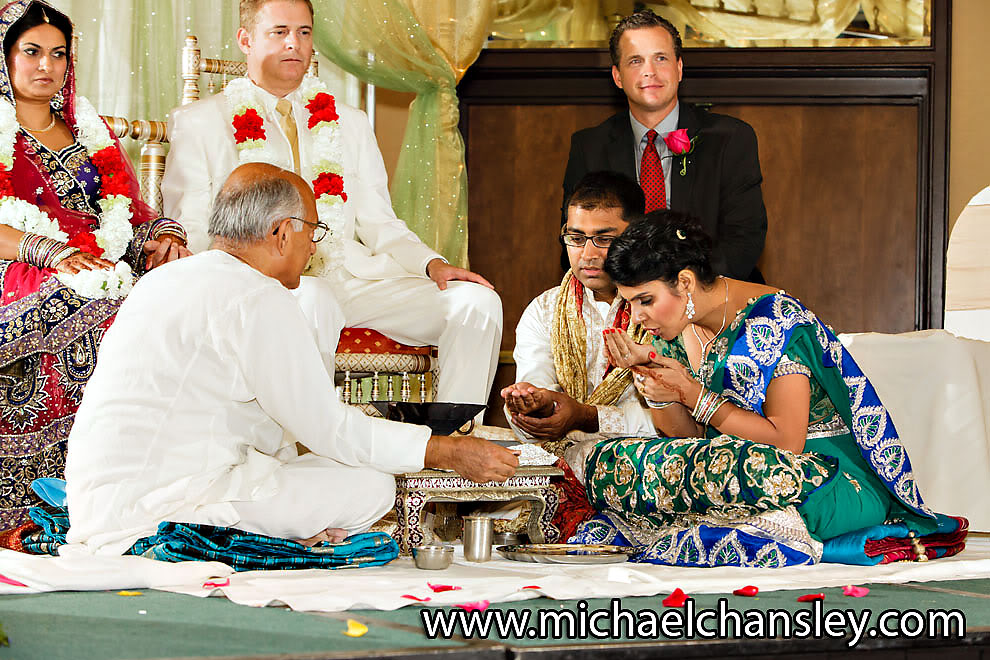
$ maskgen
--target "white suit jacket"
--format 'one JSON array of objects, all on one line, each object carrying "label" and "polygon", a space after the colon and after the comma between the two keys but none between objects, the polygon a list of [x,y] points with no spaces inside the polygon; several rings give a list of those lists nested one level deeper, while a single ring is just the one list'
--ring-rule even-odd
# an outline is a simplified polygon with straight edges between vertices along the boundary
[{"label": "white suit jacket", "polygon": [[[343,159],[344,188],[348,198],[344,206],[346,222],[343,233],[341,254],[343,270],[357,278],[376,280],[416,275],[424,277],[427,262],[441,256],[423,243],[393,212],[387,186],[387,175],[375,137],[365,112],[337,102]],[[206,231],[213,200],[230,172],[240,163],[233,136],[231,111],[225,95],[221,93],[174,110],[169,121],[171,147],[167,158],[162,190],[165,215],[182,223],[188,233],[189,247],[194,252],[205,251],[210,241]],[[276,97],[257,87],[258,97],[267,109],[264,126],[268,145],[278,158],[272,164],[292,170],[291,149],[277,119],[275,109]],[[302,177],[311,183],[313,178],[311,164],[314,158],[308,138],[307,122],[309,114],[297,89],[286,97],[291,101],[298,131]]]}]

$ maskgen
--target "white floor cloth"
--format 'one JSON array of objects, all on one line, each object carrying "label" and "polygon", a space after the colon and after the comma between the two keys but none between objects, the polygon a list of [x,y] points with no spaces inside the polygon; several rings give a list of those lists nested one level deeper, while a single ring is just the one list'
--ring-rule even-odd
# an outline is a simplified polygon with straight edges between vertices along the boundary
[{"label": "white floor cloth", "polygon": [[[514,602],[543,596],[555,599],[603,598],[667,594],[679,587],[688,594],[727,593],[746,585],[755,585],[762,591],[797,589],[815,590],[852,584],[920,582],[985,578],[990,574],[990,538],[971,538],[966,550],[953,558],[922,563],[897,563],[873,568],[832,564],[778,569],[718,568],[680,568],[630,563],[596,566],[572,566],[522,563],[495,556],[491,562],[474,564],[464,561],[459,547],[454,564],[444,571],[417,570],[411,558],[400,558],[385,567],[348,570],[259,571],[236,573],[223,564],[190,562],[171,564],[135,557],[36,557],[5,550],[0,552],[0,575],[28,586],[16,587],[0,579],[0,594],[18,594],[60,590],[103,590],[151,588],[196,596],[224,596],[238,604],[257,606],[285,604],[295,610],[332,612],[353,609],[394,610],[417,602],[402,595],[431,599],[424,605],[453,605],[487,600],[491,602]],[[459,586],[460,590],[434,593],[426,583]],[[204,585],[207,581],[225,586]]]}]

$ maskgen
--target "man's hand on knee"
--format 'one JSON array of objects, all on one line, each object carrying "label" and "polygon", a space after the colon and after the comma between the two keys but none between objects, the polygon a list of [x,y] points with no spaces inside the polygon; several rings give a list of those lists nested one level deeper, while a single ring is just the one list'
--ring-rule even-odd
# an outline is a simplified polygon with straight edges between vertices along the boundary
[{"label": "man's hand on knee", "polygon": [[518,464],[518,453],[482,439],[469,436],[454,437],[448,436],[432,436],[427,446],[425,462],[425,467],[430,468],[452,469],[466,478],[478,483],[484,483],[490,481],[503,482],[514,474]]}]

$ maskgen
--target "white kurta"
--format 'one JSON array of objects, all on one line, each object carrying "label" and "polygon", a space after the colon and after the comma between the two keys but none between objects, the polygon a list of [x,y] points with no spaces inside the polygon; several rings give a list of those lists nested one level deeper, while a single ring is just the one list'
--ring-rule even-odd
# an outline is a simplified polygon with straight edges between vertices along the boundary
[{"label": "white kurta", "polygon": [[[372,418],[339,402],[317,345],[339,331],[342,321],[332,297],[308,311],[323,316],[315,331],[288,289],[225,252],[213,250],[154,269],[135,286],[103,339],[98,364],[86,390],[70,436],[66,470],[67,494],[71,525],[68,542],[85,544],[92,553],[120,554],[164,520],[239,526],[238,502],[248,503],[251,531],[284,535],[296,528],[265,528],[253,503],[273,502],[318,511],[325,517],[311,522],[314,532],[327,527],[357,527],[375,512],[355,515],[354,506],[380,508],[392,493],[375,492],[395,486],[390,474],[422,469],[430,429]],[[310,477],[300,480],[310,492],[287,493],[294,483],[289,474],[297,464]],[[321,473],[311,458],[296,456],[295,440],[304,443],[327,469]]]},{"label": "white kurta", "polygon": [[[442,293],[425,274],[428,262],[441,256],[422,242],[392,210],[387,184],[387,175],[375,136],[364,112],[338,102],[339,130],[345,192],[349,195],[344,205],[345,225],[339,237],[340,251],[333,249],[329,237],[317,245],[318,273],[332,284],[348,326],[373,328],[405,344],[438,346],[440,374],[438,400],[486,404],[496,369],[502,330],[502,305],[497,293],[474,283],[454,282]],[[231,171],[239,165],[227,99],[222,93],[174,110],[170,119],[170,146],[162,188],[165,215],[184,224],[194,253],[208,247],[207,225],[213,200]],[[275,96],[255,86],[259,102],[265,107],[264,127],[273,165],[292,170],[291,150],[277,118]],[[288,95],[299,132],[301,177],[312,182],[312,162],[321,155],[313,153],[307,130],[309,113],[298,90]]]},{"label": "white kurta", "polygon": [[[551,346],[551,339],[554,311],[560,286],[542,292],[524,310],[516,329],[516,341],[513,355],[516,366],[516,382],[524,382],[555,391],[562,391],[553,361]],[[622,301],[617,295],[611,305],[595,301],[592,290],[585,288],[582,312],[586,331],[586,355],[587,391],[589,395],[603,380],[607,366],[602,331],[613,323]],[[612,437],[631,436],[653,436],[655,432],[649,412],[635,388],[631,384],[613,406],[597,406],[600,434]],[[517,434],[526,439],[530,436],[513,425]]]}]

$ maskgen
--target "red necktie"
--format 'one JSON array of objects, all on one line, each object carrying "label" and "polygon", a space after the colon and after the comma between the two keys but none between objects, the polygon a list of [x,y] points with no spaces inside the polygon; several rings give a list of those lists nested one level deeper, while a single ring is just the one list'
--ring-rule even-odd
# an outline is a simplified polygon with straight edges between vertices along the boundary
[{"label": "red necktie", "polygon": [[646,199],[646,212],[666,208],[667,204],[664,175],[655,141],[658,135],[656,131],[651,129],[646,134],[648,141],[641,160],[640,169],[640,183]]}]

